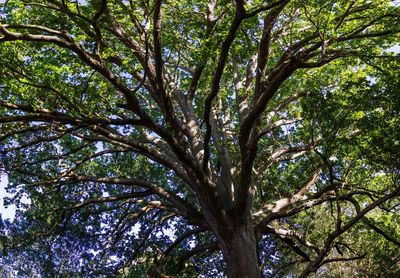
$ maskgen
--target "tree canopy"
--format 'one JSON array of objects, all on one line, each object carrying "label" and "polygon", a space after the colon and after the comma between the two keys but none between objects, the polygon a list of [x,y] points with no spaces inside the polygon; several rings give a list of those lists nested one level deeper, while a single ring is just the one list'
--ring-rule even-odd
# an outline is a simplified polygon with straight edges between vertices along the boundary
[{"label": "tree canopy", "polygon": [[47,1],[7,0],[0,7],[0,164],[8,178],[8,191],[14,195],[5,201],[18,207],[15,220],[0,220],[0,272],[4,275],[55,277],[81,275],[88,277],[116,276],[121,277],[285,277],[392,277],[400,267],[400,57],[394,50],[400,41],[400,9],[398,1],[380,0],[274,0],[220,0],[138,0],[51,0]]}]

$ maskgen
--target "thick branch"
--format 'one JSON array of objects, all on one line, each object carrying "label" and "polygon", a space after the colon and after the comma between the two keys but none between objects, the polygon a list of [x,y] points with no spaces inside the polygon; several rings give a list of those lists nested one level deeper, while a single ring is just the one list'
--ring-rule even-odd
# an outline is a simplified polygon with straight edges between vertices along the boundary
[{"label": "thick branch", "polygon": [[211,84],[210,92],[206,98],[204,102],[204,121],[206,125],[206,131],[204,139],[204,148],[203,169],[207,169],[210,152],[210,142],[212,130],[212,126],[210,122],[212,103],[214,99],[217,95],[219,91],[220,87],[220,80],[221,80],[228,56],[230,48],[235,38],[240,25],[244,18],[245,11],[243,5],[243,3],[239,0],[237,3],[236,9],[235,16],[233,20],[229,31],[227,36],[222,44],[220,53],[217,64]]},{"label": "thick branch", "polygon": [[291,196],[279,200],[263,207],[260,211],[253,213],[253,217],[256,221],[256,222],[260,223],[262,230],[262,225],[266,225],[270,220],[271,214],[277,214],[281,213],[290,206],[291,206],[301,201],[308,199],[307,194],[309,190],[315,183],[318,179],[322,171],[320,166],[304,183],[298,190],[298,191]]},{"label": "thick branch", "polygon": [[91,182],[102,183],[115,184],[128,185],[139,186],[145,188],[149,190],[163,199],[171,203],[182,213],[191,221],[196,222],[200,221],[201,222],[203,218],[199,212],[189,204],[181,198],[171,191],[162,188],[153,183],[146,181],[133,178],[128,179],[126,178],[101,178],[85,176],[75,176],[69,181],[74,182]]}]

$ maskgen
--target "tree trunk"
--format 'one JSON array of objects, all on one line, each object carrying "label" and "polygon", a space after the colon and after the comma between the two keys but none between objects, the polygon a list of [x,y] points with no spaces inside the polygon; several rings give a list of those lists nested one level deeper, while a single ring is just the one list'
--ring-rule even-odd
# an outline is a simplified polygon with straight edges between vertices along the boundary
[{"label": "tree trunk", "polygon": [[222,250],[227,269],[227,276],[230,278],[257,278],[262,277],[258,263],[257,252],[257,242],[255,236],[253,227],[249,223],[246,227],[232,228],[232,229],[224,227],[223,232],[219,233],[219,238],[220,246]]}]

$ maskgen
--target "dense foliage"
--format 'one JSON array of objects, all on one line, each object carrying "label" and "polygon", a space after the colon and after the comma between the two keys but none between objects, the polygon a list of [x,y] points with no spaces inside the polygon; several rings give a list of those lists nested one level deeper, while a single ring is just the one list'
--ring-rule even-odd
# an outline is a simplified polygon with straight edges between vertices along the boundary
[{"label": "dense foliage", "polygon": [[182,277],[257,277],[261,275],[268,277],[394,277],[400,268],[400,58],[395,50],[399,43],[400,11],[398,1],[380,0],[323,0],[227,1],[97,0],[85,1],[51,0],[47,1],[8,0],[0,6],[0,165],[8,177],[8,191],[14,195],[5,202],[16,205],[17,213],[14,221],[0,220],[0,274],[6,277],[69,277],[80,275],[87,277],[115,276],[136,277],[175,275]]}]

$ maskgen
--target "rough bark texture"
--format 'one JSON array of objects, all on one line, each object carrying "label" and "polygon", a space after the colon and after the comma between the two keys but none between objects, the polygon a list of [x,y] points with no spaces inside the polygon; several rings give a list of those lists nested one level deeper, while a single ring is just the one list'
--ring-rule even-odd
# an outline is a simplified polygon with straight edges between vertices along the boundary
[{"label": "rough bark texture", "polygon": [[230,278],[238,278],[249,277],[253,278],[262,277],[258,263],[256,248],[257,250],[257,243],[254,230],[251,224],[248,225],[239,227],[228,227],[230,228],[222,227],[225,229],[219,235],[220,246],[223,254],[227,269],[227,276]]}]

